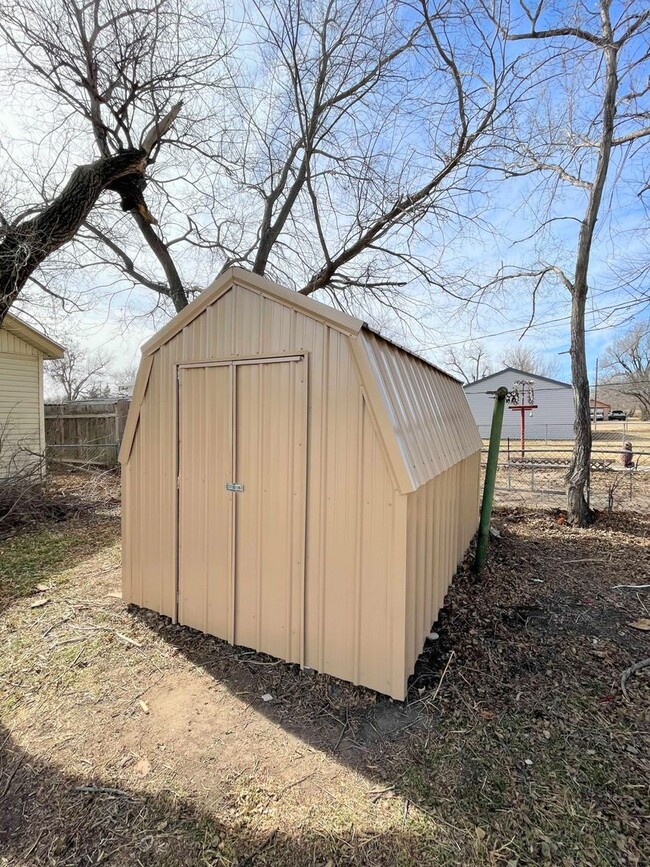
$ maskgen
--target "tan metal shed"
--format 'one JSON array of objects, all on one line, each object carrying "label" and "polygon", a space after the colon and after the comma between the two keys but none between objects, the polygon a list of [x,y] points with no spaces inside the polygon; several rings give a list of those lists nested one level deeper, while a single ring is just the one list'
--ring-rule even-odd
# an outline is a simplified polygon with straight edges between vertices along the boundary
[{"label": "tan metal shed", "polygon": [[357,319],[236,267],[226,272],[145,344],[120,454],[123,473],[123,596],[126,601],[160,612],[185,625],[402,699],[424,640],[443,603],[450,580],[477,527],[481,441],[459,381],[372,332]]}]

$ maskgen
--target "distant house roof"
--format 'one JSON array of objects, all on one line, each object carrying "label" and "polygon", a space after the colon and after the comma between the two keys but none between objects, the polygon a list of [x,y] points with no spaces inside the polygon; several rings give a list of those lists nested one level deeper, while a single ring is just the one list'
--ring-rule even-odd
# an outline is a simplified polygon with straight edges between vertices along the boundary
[{"label": "distant house roof", "polygon": [[474,382],[466,384],[462,387],[467,388],[487,381],[506,372],[510,372],[527,377],[533,378],[564,387],[571,388],[571,384],[566,382],[550,378],[539,374],[510,367],[505,367],[500,370],[474,381]]},{"label": "distant house roof", "polygon": [[44,334],[11,314],[7,314],[4,319],[1,327],[8,332],[19,338],[42,353],[47,359],[58,359],[63,357],[65,352],[64,347],[49,338]]},{"label": "distant house roof", "polygon": [[611,409],[611,404],[598,400],[592,398],[590,401],[590,405],[592,408],[596,407],[606,409]]}]

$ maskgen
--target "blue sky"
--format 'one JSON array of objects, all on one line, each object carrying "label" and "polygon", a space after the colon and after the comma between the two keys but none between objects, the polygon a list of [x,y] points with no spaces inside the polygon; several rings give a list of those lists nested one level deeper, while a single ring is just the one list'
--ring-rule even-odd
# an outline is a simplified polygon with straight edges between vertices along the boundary
[{"label": "blue sky", "polygon": [[[419,247],[451,288],[465,295],[471,282],[483,284],[504,266],[533,268],[541,261],[560,265],[571,275],[577,227],[574,217],[583,216],[585,191],[563,185],[550,205],[537,188],[538,178],[500,179],[493,175],[480,194],[474,193],[458,204],[481,218],[480,225],[425,221],[419,228]],[[487,296],[481,304],[464,303],[415,279],[409,286],[403,304],[410,316],[404,323],[384,310],[373,310],[385,332],[444,365],[446,345],[481,339],[497,365],[504,348],[516,342],[531,317],[531,295],[525,284],[513,282]],[[621,162],[617,155],[604,202],[592,256],[591,283],[593,308],[600,309],[634,301],[649,286],[638,279],[632,288],[621,285],[628,262],[645,259],[650,248],[645,200],[638,195],[647,169],[641,154]],[[86,308],[70,318],[72,330],[91,349],[101,348],[111,353],[122,367],[137,361],[138,347],[170,314],[169,308],[155,309],[155,299],[150,291],[120,286],[110,269],[97,268],[87,272],[64,273],[53,278],[53,285],[70,283]],[[526,342],[561,360],[561,376],[569,378],[569,355],[562,354],[569,346],[569,319],[547,325],[539,324],[568,316],[570,305],[567,289],[550,280],[539,290],[533,327],[525,335]],[[14,157],[28,164],[32,148],[24,139],[29,134],[45,137],[52,124],[53,101],[38,99],[38,112],[29,110],[29,101],[16,90],[13,101],[7,98],[0,124],[0,135],[15,142]],[[647,308],[642,305],[605,317],[606,313],[589,314],[587,340],[590,370],[630,314],[648,316]],[[207,285],[219,266],[205,254],[188,257],[186,273],[197,286]],[[59,316],[29,293],[18,307],[49,329]],[[560,76],[546,95],[548,116],[562,120],[562,108],[569,88]],[[598,94],[588,85],[575,122],[579,127],[594,110]],[[251,214],[251,199],[239,202],[224,195],[224,213],[230,205],[234,216]],[[542,236],[534,234],[540,214],[546,207],[554,219],[561,218]],[[524,105],[516,119],[522,129],[535,118]],[[410,129],[406,140],[417,154],[419,131]],[[212,218],[199,202],[194,212],[205,222]],[[122,222],[129,233],[129,217],[125,215]],[[59,168],[69,168],[59,154]],[[408,96],[417,102],[418,91]],[[540,104],[540,123],[545,114]],[[55,155],[58,141],[51,146]]]}]

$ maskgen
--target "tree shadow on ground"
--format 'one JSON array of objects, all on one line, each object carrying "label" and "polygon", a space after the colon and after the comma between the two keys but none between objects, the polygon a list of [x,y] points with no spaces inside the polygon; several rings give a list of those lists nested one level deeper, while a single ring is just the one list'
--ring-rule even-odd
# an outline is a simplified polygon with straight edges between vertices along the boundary
[{"label": "tree shadow on ground", "polygon": [[[147,628],[134,631],[143,647],[128,651],[151,659],[160,640],[171,650],[156,658],[163,665],[156,689],[170,688],[192,673],[187,661],[280,729],[366,778],[354,793],[373,810],[351,815],[325,793],[317,802],[322,815],[304,815],[298,788],[292,821],[282,822],[290,798],[281,798],[284,779],[268,779],[275,808],[252,814],[219,799],[221,787],[228,798],[229,780],[210,780],[216,801],[199,799],[202,782],[193,771],[182,779],[183,798],[158,788],[155,773],[122,787],[125,774],[106,769],[96,778],[57,766],[57,756],[37,758],[5,731],[0,731],[0,864],[75,867],[87,864],[234,867],[345,867],[411,865],[555,864],[650,863],[649,838],[644,833],[650,767],[641,745],[647,726],[645,695],[650,698],[650,670],[628,682],[629,703],[620,694],[620,671],[647,654],[647,636],[627,626],[639,614],[636,594],[613,589],[617,584],[640,582],[650,563],[648,516],[619,516],[585,532],[556,525],[554,514],[502,512],[495,518],[503,536],[494,542],[485,575],[478,584],[465,568],[459,571],[436,630],[440,636],[419,663],[406,704],[392,701],[371,691],[288,665],[172,623],[161,616],[133,608],[131,616]],[[36,750],[43,751],[42,730],[29,718],[19,717]],[[113,709],[109,704],[100,724],[111,727]],[[124,610],[114,625],[127,633]],[[245,725],[237,743],[244,750],[248,736]],[[176,741],[182,771],[183,734]],[[112,690],[120,685],[105,672]],[[195,773],[211,773],[208,763]]]},{"label": "tree shadow on ground", "polygon": [[[620,689],[620,672],[648,653],[643,634],[627,627],[639,604],[614,586],[647,577],[650,560],[648,516],[622,515],[606,518],[591,531],[578,531],[557,524],[554,513],[503,511],[495,518],[502,530],[482,579],[478,583],[465,564],[459,571],[435,630],[441,637],[426,648],[411,679],[407,701],[402,703],[324,675],[304,671],[171,622],[166,618],[133,607],[132,613],[191,662],[280,727],[359,772],[377,786],[384,785],[439,823],[458,830],[456,846],[478,827],[481,832],[456,863],[470,863],[469,854],[496,852],[482,846],[484,827],[493,828],[493,845],[511,843],[502,853],[521,858],[520,864],[547,860],[547,854],[570,859],[590,851],[617,858],[628,845],[618,833],[619,809],[643,816],[639,801],[646,789],[634,758],[634,741],[644,726],[637,706],[623,702]],[[624,722],[632,749],[612,740],[610,728],[618,731]],[[618,805],[616,791],[636,785],[642,784]],[[630,839],[630,864],[638,854],[638,842]],[[645,677],[636,688],[645,690]],[[261,700],[269,692],[273,702]]]},{"label": "tree shadow on ground", "polygon": [[[262,833],[252,831],[236,819],[221,821],[189,801],[169,794],[151,793],[145,790],[112,788],[109,783],[66,774],[54,765],[32,757],[19,746],[4,727],[0,725],[0,864],[69,867],[91,864],[109,864],[115,867],[195,867],[199,865],[257,865],[292,866],[335,864],[391,865],[412,863],[410,853],[420,848],[422,841],[411,831],[375,834],[366,841],[359,840],[359,832],[352,828],[341,831],[336,840],[313,832],[302,833],[298,839],[285,835],[279,827]],[[361,858],[343,859],[336,853],[342,850],[358,851],[360,842],[364,844]]]},{"label": "tree shadow on ground", "polygon": [[36,589],[41,584],[45,585],[64,571],[73,568],[103,549],[113,546],[120,538],[120,516],[97,515],[89,518],[66,517],[54,523],[49,522],[0,540],[0,613],[7,610],[17,599],[37,593],[39,600],[46,597]]}]

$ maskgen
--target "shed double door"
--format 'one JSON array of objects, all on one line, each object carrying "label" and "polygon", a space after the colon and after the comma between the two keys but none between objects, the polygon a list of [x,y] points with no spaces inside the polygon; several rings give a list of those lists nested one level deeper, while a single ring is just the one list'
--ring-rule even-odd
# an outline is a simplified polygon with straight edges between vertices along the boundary
[{"label": "shed double door", "polygon": [[306,521],[306,471],[307,397],[306,362],[302,356],[286,358],[179,367],[178,431],[179,437],[178,622],[292,662],[302,662],[304,615],[304,556]]}]

